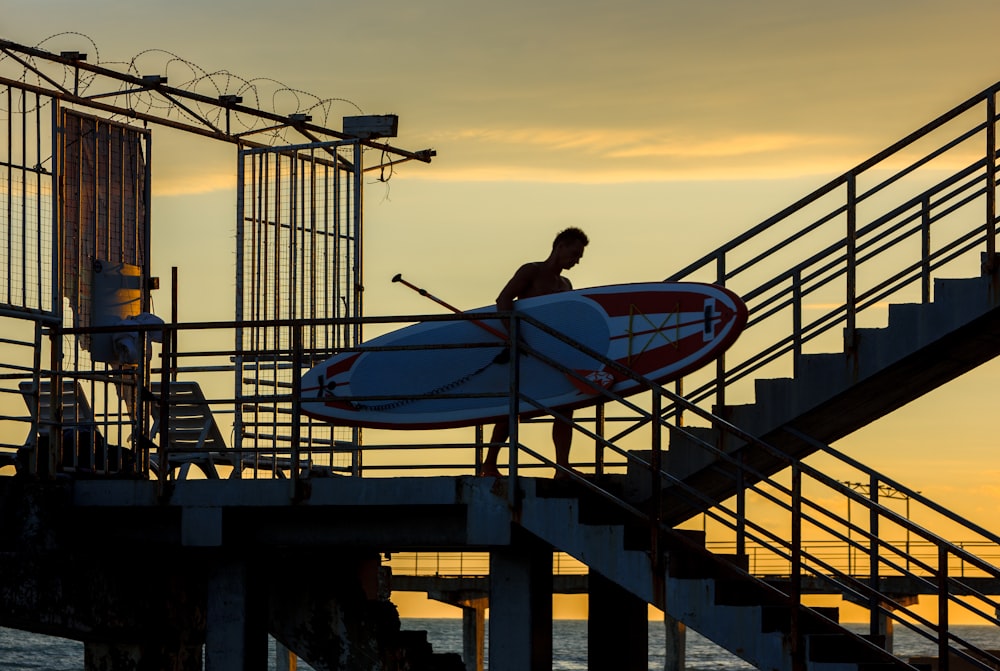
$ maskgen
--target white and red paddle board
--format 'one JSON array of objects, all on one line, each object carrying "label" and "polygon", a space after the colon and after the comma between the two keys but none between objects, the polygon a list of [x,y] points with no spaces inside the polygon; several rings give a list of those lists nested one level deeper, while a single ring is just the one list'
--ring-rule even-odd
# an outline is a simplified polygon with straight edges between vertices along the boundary
[{"label": "white and red paddle board", "polygon": [[[488,423],[509,415],[511,362],[495,361],[507,344],[496,335],[507,331],[498,319],[425,322],[394,331],[365,343],[358,351],[339,353],[307,372],[302,379],[301,407],[304,414],[345,426],[410,429],[444,428]],[[586,288],[516,301],[515,312],[529,317],[646,378],[661,383],[680,377],[716,359],[734,342],[747,321],[747,309],[739,297],[722,287],[708,284],[659,282]],[[526,321],[521,321],[521,339],[538,354],[518,356],[520,392],[546,409],[567,409],[597,402],[602,397],[596,390],[543,359],[548,358],[622,396],[642,391],[645,386]],[[524,399],[519,406],[523,414],[543,414],[536,405]],[[497,312],[495,306],[464,314]]]}]

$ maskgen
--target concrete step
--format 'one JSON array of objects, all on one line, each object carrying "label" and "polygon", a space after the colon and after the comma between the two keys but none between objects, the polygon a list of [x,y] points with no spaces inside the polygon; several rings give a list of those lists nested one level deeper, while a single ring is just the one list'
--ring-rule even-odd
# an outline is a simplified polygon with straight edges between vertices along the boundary
[{"label": "concrete step", "polygon": [[963,323],[982,314],[991,308],[994,300],[990,277],[975,277],[973,278],[935,278],[933,286],[933,304],[941,309],[939,317],[951,316],[953,320]]},{"label": "concrete step", "polygon": [[619,584],[624,589],[659,608],[664,608],[662,591],[658,591],[656,586],[660,581],[654,580],[652,563],[647,552],[626,549],[625,527],[618,525],[588,525],[579,523],[580,505],[578,499],[558,498],[541,498],[533,495],[534,480],[524,478],[523,483],[528,492],[522,507],[520,525],[558,550],[566,553]]},{"label": "concrete step", "polygon": [[[746,556],[709,554],[704,548],[705,532],[697,530],[665,532],[663,547],[668,548],[666,574],[658,576],[647,552],[639,552],[625,549],[627,526],[612,524],[588,524],[581,521],[582,502],[579,498],[564,496],[534,497],[534,490],[546,484],[525,478],[526,493],[520,517],[521,526],[559,550],[569,554],[638,597],[665,610],[673,617],[759,668],[791,670],[789,635],[791,620],[785,596],[745,575],[750,559]],[[839,614],[836,608],[816,611],[804,610],[799,621],[799,632],[826,636],[815,647],[818,663],[827,666],[809,671],[860,671],[854,662],[838,660],[828,648]],[[860,659],[867,663],[877,661],[861,655]]]},{"label": "concrete step", "polygon": [[816,353],[802,355],[799,361],[796,379],[799,383],[796,391],[800,407],[807,408],[814,406],[846,388],[856,380],[853,364],[843,352],[836,353]]},{"label": "concrete step", "polygon": [[698,471],[716,460],[716,456],[710,449],[706,449],[705,445],[716,446],[720,433],[712,427],[684,427],[684,431],[671,431],[668,447],[664,462],[665,470],[676,478],[683,479],[689,474]]},{"label": "concrete step", "polygon": [[733,652],[758,668],[791,670],[791,665],[786,637],[782,632],[764,632],[761,606],[729,606],[716,604],[715,581],[710,578],[698,579],[679,579],[669,575],[667,581],[667,602],[670,606],[670,615],[722,647]]}]

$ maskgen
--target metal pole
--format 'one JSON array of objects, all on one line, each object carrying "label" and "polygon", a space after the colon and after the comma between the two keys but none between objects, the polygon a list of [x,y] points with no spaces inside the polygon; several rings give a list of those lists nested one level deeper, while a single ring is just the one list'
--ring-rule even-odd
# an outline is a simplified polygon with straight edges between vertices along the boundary
[{"label": "metal pole", "polygon": [[659,548],[660,529],[662,514],[662,422],[661,418],[662,396],[658,388],[654,387],[652,391],[651,425],[652,435],[651,482],[650,539],[651,555],[655,566],[659,567],[661,556]]},{"label": "metal pole", "polygon": [[987,97],[987,112],[986,135],[987,146],[986,169],[986,206],[987,210],[986,251],[987,258],[984,268],[992,274],[997,270],[996,255],[996,171],[996,91],[991,91]]},{"label": "metal pole", "polygon": [[[605,450],[604,446],[605,430],[605,410],[606,404],[600,401],[595,408],[595,432],[597,439],[595,442],[595,475],[600,476],[604,474],[604,458]],[[652,416],[658,419],[658,414]]]},{"label": "metal pole", "polygon": [[797,268],[794,273],[792,283],[793,339],[793,377],[798,377],[800,362],[802,355],[803,334],[802,330],[803,308],[802,303],[803,297],[802,292],[801,271]]},{"label": "metal pole", "polygon": [[[931,263],[930,259],[931,251],[931,211],[930,195],[923,197],[921,204],[921,301],[925,304],[931,302]],[[989,241],[991,236],[987,236]]]},{"label": "metal pole", "polygon": [[474,462],[474,475],[482,472],[484,436],[484,426],[478,423],[475,427],[475,439]]},{"label": "metal pole", "polygon": [[800,671],[805,670],[805,645],[800,626],[802,562],[802,492],[801,471],[797,463],[792,465],[792,502],[791,537],[791,566],[790,605],[791,609],[790,632],[790,637],[792,649],[792,661],[793,669]]},{"label": "metal pole", "polygon": [[880,605],[878,597],[879,591],[879,549],[878,545],[879,527],[879,515],[878,511],[879,499],[879,492],[877,476],[872,474],[869,484],[870,511],[869,534],[869,583],[870,595],[869,599],[870,621],[870,634],[873,638],[879,634],[879,619],[878,615]]},{"label": "metal pole", "polygon": [[[292,428],[290,455],[291,459],[290,478],[292,485],[292,499],[296,500],[299,496],[299,467],[301,420],[300,407],[303,351],[302,325],[292,326],[293,332],[292,413]],[[273,468],[277,469],[277,462]]]},{"label": "metal pole", "polygon": [[845,299],[846,311],[845,344],[845,350],[849,352],[853,351],[856,345],[855,339],[856,331],[856,244],[857,212],[856,175],[850,174],[847,180],[846,251],[846,295]]},{"label": "metal pole", "polygon": [[518,506],[518,499],[517,494],[518,486],[519,438],[518,413],[520,401],[519,394],[519,334],[520,324],[516,314],[511,316],[509,323],[510,348],[511,352],[509,364],[509,386],[508,437],[509,441],[508,460],[508,498],[510,507],[515,510]]},{"label": "metal pole", "polygon": [[[363,315],[363,198],[363,146],[357,141],[354,145],[354,180],[353,184],[354,206],[354,252],[352,261],[354,265],[354,280],[352,288],[354,292],[354,312],[353,316],[359,320]],[[356,448],[354,452],[355,470],[360,477],[363,469],[363,461],[361,448],[363,437],[363,431],[359,428],[354,428]],[[363,331],[361,321],[356,321],[352,346],[360,344],[363,340]]]},{"label": "metal pole", "polygon": [[[723,354],[716,358],[716,406],[721,409],[725,407],[726,397],[726,374],[725,355]],[[724,252],[719,252],[717,259],[717,276],[716,283],[720,286],[725,286],[726,278],[726,258]],[[723,448],[725,441],[725,434],[720,434],[719,448]]]},{"label": "metal pole", "polygon": [[[62,317],[64,271],[63,262],[64,222],[62,200],[58,195],[61,191],[60,186],[64,178],[63,169],[65,132],[60,122],[61,108],[58,99],[52,99],[53,155],[53,162],[51,186],[52,202],[52,269],[51,304],[47,310],[61,321]],[[10,174],[8,168],[8,183]],[[10,264],[8,258],[8,269]]]},{"label": "metal pole", "polygon": [[[237,159],[236,223],[235,314],[237,325],[234,331],[234,342],[236,353],[234,359],[233,397],[237,401],[234,409],[233,446],[237,462],[236,479],[241,478],[243,437],[242,389],[244,338],[244,330],[240,324],[246,319],[244,310],[245,254],[246,203],[245,198],[245,162],[248,156],[242,146],[238,146]],[[174,274],[174,311],[172,318],[175,324],[177,319],[176,274]],[[256,305],[258,297],[251,291],[251,295]]]},{"label": "metal pole", "polygon": [[937,579],[938,621],[937,625],[938,649],[938,671],[949,671],[949,643],[948,639],[949,621],[948,576],[948,556],[947,549],[943,544],[938,546],[938,572]]},{"label": "metal pole", "polygon": [[169,413],[170,385],[170,376],[169,368],[166,364],[172,355],[170,343],[173,339],[173,333],[164,333],[162,340],[163,361],[160,374],[160,398],[155,400],[159,405],[159,431],[158,462],[159,466],[158,475],[158,495],[163,496],[166,490],[167,480],[171,470],[170,457],[170,417]]}]

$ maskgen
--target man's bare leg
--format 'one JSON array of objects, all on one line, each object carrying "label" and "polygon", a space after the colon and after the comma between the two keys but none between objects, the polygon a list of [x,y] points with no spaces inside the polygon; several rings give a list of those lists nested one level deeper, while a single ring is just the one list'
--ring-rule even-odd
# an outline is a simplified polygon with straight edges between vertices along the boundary
[{"label": "man's bare leg", "polygon": [[485,477],[501,477],[498,467],[498,460],[501,444],[507,440],[509,436],[509,424],[505,419],[494,425],[490,440],[490,445],[479,475]]},{"label": "man's bare leg", "polygon": [[[564,413],[568,421],[562,421],[558,418],[554,419],[552,431],[552,438],[555,449],[556,463],[566,469],[570,469],[569,456],[573,434],[572,415],[572,411]],[[554,479],[569,479],[570,475],[558,469],[555,473]]]}]

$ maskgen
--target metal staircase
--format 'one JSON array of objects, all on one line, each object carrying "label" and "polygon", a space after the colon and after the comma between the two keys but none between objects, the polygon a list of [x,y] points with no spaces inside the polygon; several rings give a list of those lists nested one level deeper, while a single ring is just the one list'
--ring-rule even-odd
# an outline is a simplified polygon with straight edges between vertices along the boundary
[{"label": "metal staircase", "polygon": [[[723,284],[744,297],[750,310],[750,324],[738,344],[717,367],[711,379],[687,383],[686,397],[790,454],[803,457],[813,451],[810,444],[781,429],[790,426],[824,443],[833,442],[1000,354],[1000,298],[996,244],[997,204],[996,98],[999,85],[994,85],[667,279],[672,280],[707,280]],[[768,473],[784,466],[737,440],[724,444],[722,434],[707,428],[671,437],[667,470],[720,500],[735,493],[710,472],[714,456],[701,447],[705,442],[737,455]],[[693,511],[672,508],[664,513],[677,523]]]},{"label": "metal staircase", "polygon": [[[911,666],[885,649],[889,620],[937,643],[940,670],[955,658],[981,669],[997,668],[1000,659],[957,638],[948,625],[961,612],[998,626],[1000,571],[994,564],[1000,537],[831,448],[829,444],[1000,354],[1000,269],[996,249],[996,99],[999,83],[668,279],[718,282],[743,295],[751,311],[747,331],[710,376],[682,381],[671,390],[644,380],[651,396],[639,401],[601,392],[619,414],[606,420],[602,405],[594,423],[577,423],[576,430],[597,443],[596,476],[577,479],[577,488],[537,490],[541,483],[518,477],[518,452],[542,460],[512,435],[511,500],[519,525],[761,669],[866,669],[884,665]],[[805,587],[818,585],[868,610],[869,633],[862,637],[840,626],[836,609],[806,607]],[[699,515],[734,540],[735,554],[724,558],[705,550],[702,535],[677,528]],[[750,573],[747,557],[750,546],[786,567],[788,578],[775,585]],[[851,560],[832,560],[803,547],[803,538],[830,538],[862,558],[860,570]],[[923,511],[919,518],[894,512],[878,495],[887,490],[902,492]],[[614,454],[628,461],[628,476],[604,474],[604,454]],[[951,543],[934,529],[977,539],[977,553]],[[921,594],[937,599],[936,615],[914,605]],[[848,471],[868,490],[867,496],[843,482]],[[913,538],[932,550],[929,557],[912,552]],[[811,455],[822,456],[822,469],[803,460]],[[851,516],[851,506],[862,507],[861,522]],[[648,440],[649,449],[634,449],[637,440]]]}]

